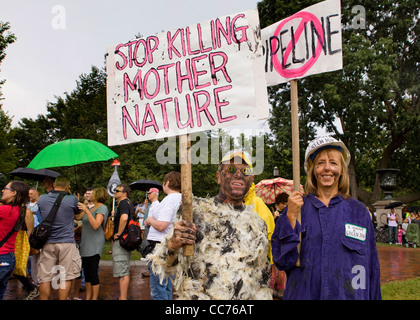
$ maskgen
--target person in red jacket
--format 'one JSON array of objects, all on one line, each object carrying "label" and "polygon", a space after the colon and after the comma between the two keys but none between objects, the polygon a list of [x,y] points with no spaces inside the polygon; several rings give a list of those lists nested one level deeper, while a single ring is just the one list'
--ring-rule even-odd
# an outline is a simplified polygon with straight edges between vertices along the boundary
[{"label": "person in red jacket", "polygon": [[2,193],[0,209],[0,299],[1,301],[6,290],[8,280],[13,272],[16,262],[15,256],[14,254],[17,232],[21,227],[15,228],[16,225],[24,222],[26,211],[26,204],[29,200],[29,189],[26,183],[19,181],[11,181],[3,188]]}]

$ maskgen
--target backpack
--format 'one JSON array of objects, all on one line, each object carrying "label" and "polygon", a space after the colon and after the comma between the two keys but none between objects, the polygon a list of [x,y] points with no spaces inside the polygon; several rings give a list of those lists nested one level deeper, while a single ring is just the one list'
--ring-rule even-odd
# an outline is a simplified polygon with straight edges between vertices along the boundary
[{"label": "backpack", "polygon": [[29,238],[29,242],[30,246],[34,249],[39,250],[44,246],[48,239],[51,232],[52,226],[52,222],[54,218],[64,196],[68,194],[67,192],[60,192],[49,214],[46,219],[41,222],[38,226],[34,228]]},{"label": "backpack", "polygon": [[128,251],[132,251],[138,248],[142,241],[142,231],[140,225],[139,219],[137,215],[136,216],[133,209],[132,211],[130,205],[130,211],[129,216],[127,222],[127,226],[126,228],[127,232],[120,236],[119,241],[121,247]]}]

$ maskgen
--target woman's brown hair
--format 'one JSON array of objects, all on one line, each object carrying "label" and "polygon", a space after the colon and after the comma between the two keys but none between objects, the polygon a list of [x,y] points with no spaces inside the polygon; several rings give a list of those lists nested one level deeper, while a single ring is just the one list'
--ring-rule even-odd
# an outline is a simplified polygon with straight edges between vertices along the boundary
[{"label": "woman's brown hair", "polygon": [[108,198],[108,193],[106,189],[102,187],[97,188],[93,189],[93,194],[96,202],[104,204]]},{"label": "woman's brown hair", "polygon": [[175,171],[170,171],[172,172],[167,173],[164,178],[163,183],[164,184],[167,182],[169,182],[168,187],[176,191],[180,192],[181,190],[181,175],[180,173]]},{"label": "woman's brown hair", "polygon": [[29,189],[28,185],[24,182],[16,180],[12,180],[14,181],[11,181],[11,189],[16,192],[16,195],[13,200],[9,203],[8,204],[12,206],[18,206],[19,208],[19,216],[18,220],[23,222],[25,220],[26,212],[26,205],[29,201]]}]

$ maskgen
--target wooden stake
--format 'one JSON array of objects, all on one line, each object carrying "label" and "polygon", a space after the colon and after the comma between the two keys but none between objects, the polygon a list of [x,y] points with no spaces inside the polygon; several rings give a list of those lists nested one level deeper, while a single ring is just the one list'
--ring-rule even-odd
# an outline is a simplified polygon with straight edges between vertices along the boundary
[{"label": "wooden stake", "polygon": [[[291,90],[291,114],[292,136],[292,149],[293,171],[293,191],[300,191],[300,167],[299,144],[299,129],[298,106],[298,95],[297,80],[290,80]],[[299,235],[300,241],[298,245],[298,252],[300,255],[301,241],[301,235]],[[297,220],[301,224],[301,213],[299,212]],[[296,265],[298,268],[300,265],[300,258],[299,256]]]},{"label": "wooden stake", "polygon": [[[181,183],[182,205],[182,219],[193,223],[192,197],[192,185],[191,162],[191,145],[190,138],[189,134],[185,134],[180,136],[180,152],[181,174]],[[183,245],[183,256],[192,256],[194,252],[194,245]]]}]

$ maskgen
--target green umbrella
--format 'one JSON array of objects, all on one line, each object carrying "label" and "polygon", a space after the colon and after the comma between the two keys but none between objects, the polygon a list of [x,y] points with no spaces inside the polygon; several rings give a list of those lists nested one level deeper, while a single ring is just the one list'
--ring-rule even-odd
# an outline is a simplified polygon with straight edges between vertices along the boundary
[{"label": "green umbrella", "polygon": [[102,161],[106,161],[119,156],[106,146],[96,141],[87,139],[70,139],[52,144],[46,147],[37,154],[27,167],[34,169],[38,169],[58,167],[69,166],[73,166],[84,163]]}]

